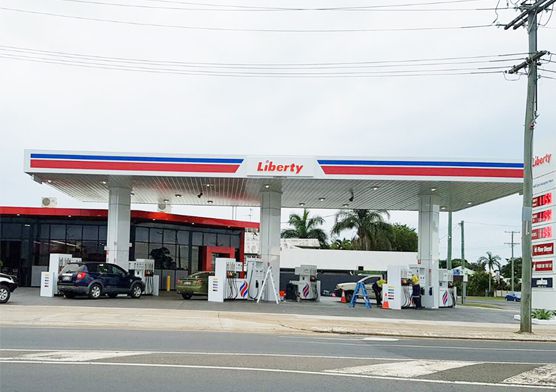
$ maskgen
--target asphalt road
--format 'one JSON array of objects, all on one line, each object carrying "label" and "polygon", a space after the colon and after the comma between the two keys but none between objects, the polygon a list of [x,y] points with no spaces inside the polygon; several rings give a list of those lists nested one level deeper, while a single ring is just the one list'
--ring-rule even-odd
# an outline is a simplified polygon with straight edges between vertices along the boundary
[{"label": "asphalt road", "polygon": [[322,391],[360,391],[364,390],[415,391],[522,391],[556,389],[556,344],[540,343],[457,340],[369,338],[353,336],[277,336],[273,335],[190,332],[171,332],[46,328],[7,328],[0,328],[0,388],[1,392],[66,391],[220,391],[296,391],[310,389]]},{"label": "asphalt road", "polygon": [[294,314],[358,317],[372,317],[390,319],[408,319],[438,321],[456,321],[491,323],[508,323],[519,324],[512,317],[519,312],[519,303],[503,303],[503,309],[489,309],[458,306],[454,308],[431,310],[407,310],[399,311],[383,310],[374,306],[371,310],[365,308],[362,302],[355,308],[351,308],[346,304],[340,303],[338,298],[324,297],[317,303],[310,301],[300,303],[294,302],[285,302],[278,305],[271,303],[256,303],[252,301],[228,301],[222,304],[208,302],[206,297],[195,297],[191,300],[184,300],[174,292],[161,292],[160,297],[144,296],[138,300],[134,300],[122,295],[113,299],[106,297],[94,301],[87,298],[68,299],[61,297],[48,298],[39,296],[39,290],[35,288],[18,288],[10,300],[10,304],[16,305],[65,306],[74,306],[144,308],[188,310],[202,310]]}]

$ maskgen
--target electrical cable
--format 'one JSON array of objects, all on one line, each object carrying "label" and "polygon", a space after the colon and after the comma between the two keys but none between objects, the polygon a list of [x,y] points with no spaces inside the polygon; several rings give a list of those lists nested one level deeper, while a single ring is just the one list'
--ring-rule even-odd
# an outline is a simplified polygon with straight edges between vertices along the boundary
[{"label": "electrical cable", "polygon": [[414,31],[435,31],[458,30],[468,30],[495,27],[491,24],[473,25],[434,27],[416,27],[410,28],[406,27],[396,28],[363,28],[341,29],[275,29],[253,28],[235,28],[219,27],[178,25],[154,23],[115,19],[88,17],[83,16],[62,14],[16,8],[4,7],[0,7],[0,10],[27,14],[49,16],[61,18],[90,21],[147,27],[166,28],[190,30],[207,31],[234,32],[251,32],[274,33],[342,33],[365,32],[391,32]]},{"label": "electrical cable", "polygon": [[171,67],[187,67],[198,68],[202,67],[215,68],[258,69],[282,69],[289,70],[295,68],[305,69],[364,68],[401,67],[454,65],[513,62],[520,60],[522,58],[510,57],[525,53],[458,57],[448,58],[400,60],[394,60],[326,63],[273,63],[218,63],[171,61],[100,56],[56,51],[50,51],[19,47],[0,45],[0,52],[13,52],[34,55],[42,55],[52,57],[57,57],[68,58],[68,60],[93,60],[110,63],[115,62],[146,65],[163,65]]},{"label": "electrical cable", "polygon": [[[96,0],[57,0],[59,1],[95,5],[133,8],[189,11],[235,12],[315,12],[330,11],[343,12],[347,11],[354,12],[441,12],[468,11],[494,11],[514,8],[425,8],[421,9],[417,8],[395,8],[410,6],[407,4],[398,6],[394,5],[375,6],[329,7],[308,8],[292,7],[258,7],[245,6],[241,7],[221,4],[209,6],[209,8],[200,8],[196,7],[190,8],[183,7],[161,6],[138,4],[114,3]],[[207,6],[207,4],[197,3],[190,3],[189,5]],[[452,3],[454,2],[435,2],[431,4],[439,4]],[[413,6],[420,6],[420,4],[413,4]]]},{"label": "electrical cable", "polygon": [[462,75],[477,75],[486,74],[503,73],[506,68],[502,67],[455,68],[419,70],[360,72],[331,72],[327,73],[319,72],[284,72],[280,73],[276,72],[254,72],[210,71],[204,70],[182,71],[173,69],[155,68],[98,63],[47,59],[28,56],[0,54],[0,58],[33,62],[64,65],[87,68],[140,72],[163,74],[208,76],[231,77],[299,78],[350,78],[403,77],[439,76]]}]

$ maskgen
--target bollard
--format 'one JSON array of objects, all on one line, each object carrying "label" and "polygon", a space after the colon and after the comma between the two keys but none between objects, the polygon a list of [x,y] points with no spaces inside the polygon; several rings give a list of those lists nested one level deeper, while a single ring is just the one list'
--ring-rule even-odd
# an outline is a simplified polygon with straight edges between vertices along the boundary
[{"label": "bollard", "polygon": [[171,279],[170,274],[167,275],[166,284],[166,291],[169,292],[171,288]]}]

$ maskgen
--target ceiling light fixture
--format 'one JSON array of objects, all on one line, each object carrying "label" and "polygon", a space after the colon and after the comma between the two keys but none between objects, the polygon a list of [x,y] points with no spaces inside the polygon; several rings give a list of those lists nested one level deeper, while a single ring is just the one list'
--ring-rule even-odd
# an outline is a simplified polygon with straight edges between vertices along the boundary
[{"label": "ceiling light fixture", "polygon": [[49,184],[53,182],[51,181],[53,180],[49,179],[47,181]]},{"label": "ceiling light fixture", "polygon": [[169,199],[163,199],[163,200],[164,203],[168,203],[169,201]]},{"label": "ceiling light fixture", "polygon": [[325,201],[325,198],[324,197],[320,197],[319,200],[321,202]]},{"label": "ceiling light fixture", "polygon": [[305,205],[305,203],[301,202],[300,201],[299,206],[304,207]]},{"label": "ceiling light fixture", "polygon": [[176,199],[177,198],[181,198],[183,196],[180,194],[175,194]]},{"label": "ceiling light fixture", "polygon": [[101,184],[105,185],[108,183],[105,181],[101,181]]},{"label": "ceiling light fixture", "polygon": [[130,196],[134,196],[136,194],[134,192],[130,192]]},{"label": "ceiling light fixture", "polygon": [[213,200],[208,200],[207,203],[209,204],[213,204],[214,203]]},{"label": "ceiling light fixture", "polygon": [[264,187],[265,189],[269,189],[270,188],[270,184],[265,184]]},{"label": "ceiling light fixture", "polygon": [[470,201],[466,203],[468,204],[466,205],[471,205],[474,203]]},{"label": "ceiling light fixture", "polygon": [[370,189],[374,190],[378,190],[380,188],[378,186],[374,186]]},{"label": "ceiling light fixture", "polygon": [[346,202],[344,205],[343,203],[343,207],[348,207],[348,205]]},{"label": "ceiling light fixture", "polygon": [[434,192],[438,189],[434,187],[430,189],[432,193],[433,192]]},{"label": "ceiling light fixture", "polygon": [[209,183],[207,183],[206,186],[207,188],[213,186]]}]

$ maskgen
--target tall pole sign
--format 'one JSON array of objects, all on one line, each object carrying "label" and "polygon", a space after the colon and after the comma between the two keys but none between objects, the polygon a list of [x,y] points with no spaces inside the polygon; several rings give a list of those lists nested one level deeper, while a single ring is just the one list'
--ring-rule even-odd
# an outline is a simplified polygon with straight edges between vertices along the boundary
[{"label": "tall pole sign", "polygon": [[556,290],[555,286],[556,274],[555,244],[556,232],[555,202],[556,192],[556,162],[552,152],[556,153],[556,149],[534,157],[533,162],[533,187],[532,210],[532,278],[531,282],[532,292],[532,308],[556,310]]}]

